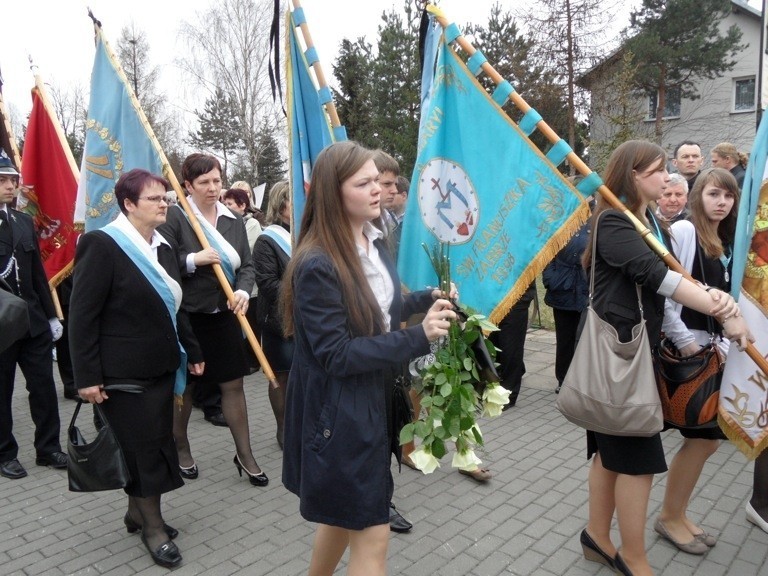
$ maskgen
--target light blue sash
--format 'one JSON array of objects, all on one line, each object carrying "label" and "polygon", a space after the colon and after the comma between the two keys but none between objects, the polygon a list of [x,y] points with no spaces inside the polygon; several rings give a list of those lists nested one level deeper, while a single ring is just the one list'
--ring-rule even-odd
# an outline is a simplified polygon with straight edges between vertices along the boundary
[{"label": "light blue sash", "polygon": [[[217,238],[213,235],[209,229],[210,224],[200,217],[198,220],[206,238],[211,246],[217,251],[220,257],[220,264],[225,275],[231,287],[234,288],[236,280],[235,270],[230,260],[226,251],[221,245]],[[186,211],[179,207],[180,210],[189,223],[189,216]]]},{"label": "light blue sash", "polygon": [[176,322],[176,309],[174,295],[159,272],[145,254],[141,252],[130,237],[113,225],[108,225],[101,229],[111,237],[145,276],[161,298],[167,308],[177,335],[180,357],[180,363],[175,375],[174,392],[176,396],[181,397],[186,387],[187,367],[187,354],[178,338],[178,334]]},{"label": "light blue sash", "polygon": [[278,245],[288,256],[290,258],[292,254],[292,247],[290,241],[290,234],[281,225],[273,224],[264,229],[262,233],[275,241]]}]

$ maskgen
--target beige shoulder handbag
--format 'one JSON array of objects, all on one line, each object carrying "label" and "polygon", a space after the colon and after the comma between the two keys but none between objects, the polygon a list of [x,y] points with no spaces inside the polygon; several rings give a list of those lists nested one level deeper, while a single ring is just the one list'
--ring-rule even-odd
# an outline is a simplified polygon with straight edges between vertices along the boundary
[{"label": "beige shoulder handbag", "polygon": [[590,282],[589,305],[586,311],[586,320],[571,363],[556,402],[557,409],[570,421],[580,427],[600,433],[618,436],[652,436],[663,429],[663,413],[657,388],[643,312],[640,286],[636,286],[641,320],[632,330],[632,339],[628,342],[621,342],[614,327],[601,319],[592,307],[594,283],[598,221],[595,226],[593,242]]}]

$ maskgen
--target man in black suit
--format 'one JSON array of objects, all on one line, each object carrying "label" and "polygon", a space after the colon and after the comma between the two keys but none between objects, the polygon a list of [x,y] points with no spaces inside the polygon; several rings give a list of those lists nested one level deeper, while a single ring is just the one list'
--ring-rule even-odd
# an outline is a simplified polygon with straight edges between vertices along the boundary
[{"label": "man in black suit", "polygon": [[34,443],[37,465],[61,469],[67,467],[67,456],[62,452],[59,439],[60,425],[57,397],[52,369],[52,344],[62,333],[62,327],[56,315],[39,251],[32,218],[11,208],[19,176],[7,155],[0,148],[0,274],[15,293],[27,302],[30,324],[29,333],[0,354],[0,475],[12,479],[24,478],[27,472],[18,460],[18,445],[12,433],[12,401],[17,363],[25,377],[32,419],[35,425]]}]

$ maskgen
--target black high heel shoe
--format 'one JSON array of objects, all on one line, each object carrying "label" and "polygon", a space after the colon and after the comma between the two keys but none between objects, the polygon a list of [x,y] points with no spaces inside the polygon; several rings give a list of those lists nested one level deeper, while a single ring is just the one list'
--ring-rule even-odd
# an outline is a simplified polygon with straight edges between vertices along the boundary
[{"label": "black high heel shoe", "polygon": [[142,541],[149,552],[154,562],[159,565],[166,568],[173,568],[179,565],[182,561],[182,557],[176,545],[169,540],[157,547],[154,551],[150,548],[143,533],[141,536]]},{"label": "black high heel shoe", "polygon": [[241,478],[244,470],[249,479],[251,484],[259,487],[263,487],[268,485],[269,479],[263,471],[260,473],[255,475],[250,473],[241,463],[238,456],[236,455],[233,460],[236,467]]},{"label": "black high heel shoe", "polygon": [[614,560],[614,566],[617,573],[626,576],[633,576],[633,573],[625,563],[619,553],[617,552],[616,556]]},{"label": "black high heel shoe", "polygon": [[[124,523],[126,527],[127,532],[132,534],[142,529],[142,525],[138,524],[127,512],[124,518]],[[164,529],[166,533],[171,540],[175,539],[179,534],[178,530],[164,523]]]},{"label": "black high heel shoe", "polygon": [[584,558],[589,561],[597,562],[605,565],[613,569],[615,569],[614,560],[606,553],[594,542],[585,529],[581,532],[580,541],[582,546]]}]

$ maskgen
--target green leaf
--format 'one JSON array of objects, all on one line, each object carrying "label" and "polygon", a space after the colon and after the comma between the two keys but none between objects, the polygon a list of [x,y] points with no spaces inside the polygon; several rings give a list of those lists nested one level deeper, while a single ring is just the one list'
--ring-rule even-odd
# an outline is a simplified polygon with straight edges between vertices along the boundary
[{"label": "green leaf", "polygon": [[474,362],[469,357],[465,357],[463,360],[463,365],[465,369],[465,370],[470,371],[472,370],[474,366]]},{"label": "green leaf", "polygon": [[446,383],[442,385],[440,389],[440,393],[443,397],[447,397],[450,396],[453,389],[452,385],[450,383],[446,382]]},{"label": "green leaf", "polygon": [[448,379],[445,373],[441,371],[435,378],[435,384],[436,386],[440,386],[444,385],[447,381]]},{"label": "green leaf", "polygon": [[421,399],[421,406],[424,408],[428,408],[432,406],[436,397],[428,396],[426,396]]},{"label": "green leaf", "polygon": [[475,438],[476,443],[479,445],[484,445],[483,438],[477,427],[472,427],[472,432]]},{"label": "green leaf", "polygon": [[443,441],[437,438],[436,437],[432,444],[431,449],[432,454],[438,459],[441,459],[446,453],[445,445]]},{"label": "green leaf", "polygon": [[[461,433],[460,418],[454,417],[448,420],[448,424],[447,428],[449,432],[452,437],[459,437]],[[446,421],[443,419],[443,425],[446,426]]]},{"label": "green leaf", "polygon": [[421,438],[426,438],[431,431],[431,427],[424,421],[417,421],[414,426],[415,435]]},{"label": "green leaf", "polygon": [[409,423],[404,426],[400,432],[399,441],[400,445],[413,441],[414,437],[414,431],[415,427],[413,423]]},{"label": "green leaf", "polygon": [[441,426],[439,426],[435,428],[434,432],[434,436],[439,439],[444,440],[448,439],[450,436],[447,431]]},{"label": "green leaf", "polygon": [[[431,402],[432,406],[442,406],[444,405],[446,401],[444,397],[442,395],[438,395],[433,397]],[[422,401],[422,406],[424,405]]]}]

